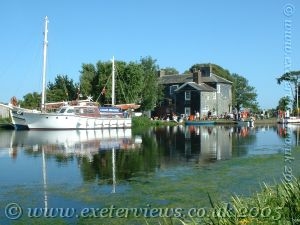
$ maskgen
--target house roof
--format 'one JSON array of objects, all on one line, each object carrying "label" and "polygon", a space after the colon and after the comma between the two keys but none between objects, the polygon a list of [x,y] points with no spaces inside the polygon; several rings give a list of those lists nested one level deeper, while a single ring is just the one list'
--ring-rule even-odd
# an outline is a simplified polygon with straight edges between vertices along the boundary
[{"label": "house roof", "polygon": [[192,81],[193,79],[193,78],[192,74],[185,74],[181,75],[175,74],[177,75],[164,75],[158,78],[160,83],[163,84],[173,84],[177,83],[182,84],[186,82]]},{"label": "house roof", "polygon": [[[183,84],[187,82],[192,82],[193,80],[193,74],[183,74],[181,75],[164,75],[160,77],[159,76],[159,80],[160,84]],[[209,77],[201,77],[201,82],[208,83],[223,83],[232,84],[232,82],[215,74],[211,73]]]},{"label": "house roof", "polygon": [[202,82],[209,83],[211,82],[222,83],[232,84],[232,82],[215,74],[213,73],[211,73],[209,77],[202,77],[200,78]]},{"label": "house roof", "polygon": [[198,83],[192,82],[187,82],[185,83],[175,90],[175,92],[178,92],[183,88],[188,85],[195,89],[195,90],[209,92],[215,92],[216,90],[216,89],[204,83],[196,84]]}]

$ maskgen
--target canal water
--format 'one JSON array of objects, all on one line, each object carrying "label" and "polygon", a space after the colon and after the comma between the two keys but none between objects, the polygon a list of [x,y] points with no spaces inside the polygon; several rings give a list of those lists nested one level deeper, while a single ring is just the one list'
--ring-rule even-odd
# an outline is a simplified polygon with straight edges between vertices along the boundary
[{"label": "canal water", "polygon": [[[28,210],[34,208],[75,208],[81,210],[86,207],[150,207],[180,207],[184,208],[209,206],[208,194],[216,201],[230,201],[230,197],[234,194],[249,196],[259,190],[262,183],[268,183],[273,184],[283,179],[283,171],[286,164],[284,156],[286,148],[292,148],[299,144],[300,128],[296,125],[288,127],[273,125],[258,125],[254,127],[224,126],[183,126],[150,128],[139,132],[132,129],[84,131],[16,131],[0,130],[0,224],[10,223],[11,219],[5,210],[13,203],[22,208],[21,218],[30,217]],[[299,176],[299,157],[299,152],[290,151],[294,160],[292,166],[294,175]],[[67,218],[73,221],[79,218]]]}]

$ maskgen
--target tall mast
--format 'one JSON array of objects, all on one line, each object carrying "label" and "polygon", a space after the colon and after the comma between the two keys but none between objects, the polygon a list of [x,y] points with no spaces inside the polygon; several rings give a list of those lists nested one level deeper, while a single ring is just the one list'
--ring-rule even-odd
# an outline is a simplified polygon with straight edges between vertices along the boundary
[{"label": "tall mast", "polygon": [[112,64],[112,106],[116,105],[115,104],[115,68],[114,61],[114,57],[113,55]]},{"label": "tall mast", "polygon": [[42,78],[42,93],[41,106],[41,110],[44,111],[45,109],[46,90],[46,70],[47,54],[48,38],[47,40],[48,28],[48,23],[49,21],[47,15],[45,18],[44,39],[43,50],[43,61]]}]

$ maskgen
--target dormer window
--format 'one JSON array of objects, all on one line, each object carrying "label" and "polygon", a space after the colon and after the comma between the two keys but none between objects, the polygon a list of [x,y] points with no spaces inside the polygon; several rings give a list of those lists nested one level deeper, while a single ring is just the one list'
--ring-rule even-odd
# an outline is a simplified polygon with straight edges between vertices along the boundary
[{"label": "dormer window", "polygon": [[191,100],[191,92],[189,91],[185,91],[185,100]]}]

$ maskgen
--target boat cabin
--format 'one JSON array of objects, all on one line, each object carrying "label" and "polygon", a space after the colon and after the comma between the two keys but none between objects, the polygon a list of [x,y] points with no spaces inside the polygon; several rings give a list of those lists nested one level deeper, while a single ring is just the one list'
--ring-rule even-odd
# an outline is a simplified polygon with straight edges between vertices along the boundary
[{"label": "boat cabin", "polygon": [[61,114],[70,115],[74,115],[74,107],[70,106],[63,106],[65,107],[61,107],[58,111],[57,113]]},{"label": "boat cabin", "polygon": [[65,106],[60,108],[58,112],[58,114],[69,115],[78,115],[82,116],[99,117],[100,115],[100,114],[99,110],[97,106],[92,106],[93,105],[89,106]]},{"label": "boat cabin", "polygon": [[74,106],[75,114],[78,115],[83,116],[96,117],[100,117],[100,113],[98,107],[96,106],[76,106],[75,108]]}]

